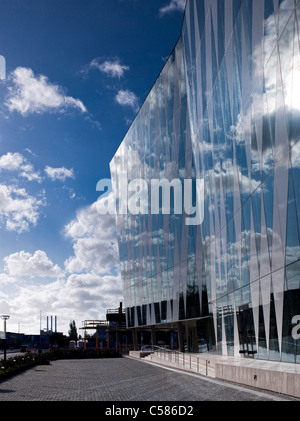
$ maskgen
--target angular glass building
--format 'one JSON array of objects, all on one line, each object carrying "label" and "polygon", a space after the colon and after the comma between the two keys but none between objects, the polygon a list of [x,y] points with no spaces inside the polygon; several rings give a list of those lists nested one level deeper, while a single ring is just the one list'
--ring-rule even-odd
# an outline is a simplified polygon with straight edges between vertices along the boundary
[{"label": "angular glass building", "polygon": [[[127,323],[138,335],[139,342],[150,332],[152,343],[164,341],[174,348],[198,352],[204,350],[227,355],[250,355],[256,358],[300,363],[300,343],[297,317],[300,313],[300,99],[300,2],[296,0],[187,0],[181,36],[119,148],[111,163],[111,173],[117,208],[116,216]],[[163,212],[162,202],[158,213],[151,212],[150,196],[153,191],[148,190],[148,209],[144,206],[135,214],[127,210],[120,198],[132,180],[145,180],[149,187],[152,179],[182,182],[184,198],[184,180],[204,180],[204,219],[198,224],[188,225],[186,213],[176,210],[176,189],[170,188],[170,213]],[[194,200],[198,190],[192,189]],[[128,202],[132,194],[129,188]]]}]

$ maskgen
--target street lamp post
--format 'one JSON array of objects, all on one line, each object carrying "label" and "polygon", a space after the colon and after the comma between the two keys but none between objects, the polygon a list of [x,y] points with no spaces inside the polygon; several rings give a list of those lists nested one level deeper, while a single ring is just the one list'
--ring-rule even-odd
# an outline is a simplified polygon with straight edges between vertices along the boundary
[{"label": "street lamp post", "polygon": [[4,360],[6,360],[6,351],[7,347],[6,334],[6,321],[11,317],[8,315],[1,315],[1,317],[4,321],[4,334],[3,343],[4,347],[3,345],[4,351]]}]

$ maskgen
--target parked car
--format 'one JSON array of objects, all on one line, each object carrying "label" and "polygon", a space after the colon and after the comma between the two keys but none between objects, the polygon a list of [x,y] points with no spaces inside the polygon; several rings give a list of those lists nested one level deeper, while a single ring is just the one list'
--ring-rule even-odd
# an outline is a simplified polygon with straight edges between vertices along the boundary
[{"label": "parked car", "polygon": [[21,345],[20,350],[20,352],[25,353],[26,351],[27,353],[28,347],[27,345]]},{"label": "parked car", "polygon": [[[203,353],[208,352],[208,350],[207,343],[205,339],[198,339],[198,344],[197,342],[198,347],[198,351],[199,353]],[[189,348],[187,344],[184,347],[185,352],[189,352]],[[195,348],[193,352],[196,352],[197,348],[196,349]]]},{"label": "parked car", "polygon": [[143,347],[142,345],[141,351],[152,351],[153,349],[152,345],[144,345]]},{"label": "parked car", "polygon": [[208,350],[207,343],[205,339],[200,339],[202,340],[198,340],[198,352],[208,352]]}]

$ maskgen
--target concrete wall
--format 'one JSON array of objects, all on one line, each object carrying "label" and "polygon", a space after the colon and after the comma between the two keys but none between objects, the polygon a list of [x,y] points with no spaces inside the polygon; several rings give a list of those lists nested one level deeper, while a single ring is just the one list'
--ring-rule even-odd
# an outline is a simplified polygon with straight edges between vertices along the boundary
[{"label": "concrete wall", "polygon": [[258,388],[288,395],[300,398],[300,373],[287,372],[269,369],[262,369],[255,367],[247,367],[244,365],[231,365],[223,363],[216,363],[215,370],[216,378],[217,378]]}]

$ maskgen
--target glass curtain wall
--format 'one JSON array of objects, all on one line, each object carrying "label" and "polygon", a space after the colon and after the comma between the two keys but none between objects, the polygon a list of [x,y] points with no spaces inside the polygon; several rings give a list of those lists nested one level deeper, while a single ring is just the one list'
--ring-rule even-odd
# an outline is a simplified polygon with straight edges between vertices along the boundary
[{"label": "glass curtain wall", "polygon": [[204,180],[204,222],[197,226],[186,226],[185,215],[175,214],[172,192],[170,214],[117,215],[120,256],[127,320],[129,327],[162,324],[169,322],[210,316],[213,321],[215,351],[226,355],[244,355],[279,361],[300,362],[300,342],[295,335],[294,317],[300,314],[300,249],[299,245],[300,201],[300,6],[299,0],[188,0],[180,39],[111,163],[111,170],[114,193],[119,197],[124,173],[128,174],[128,180],[143,179],[150,183],[151,179],[183,180],[191,178]]}]

